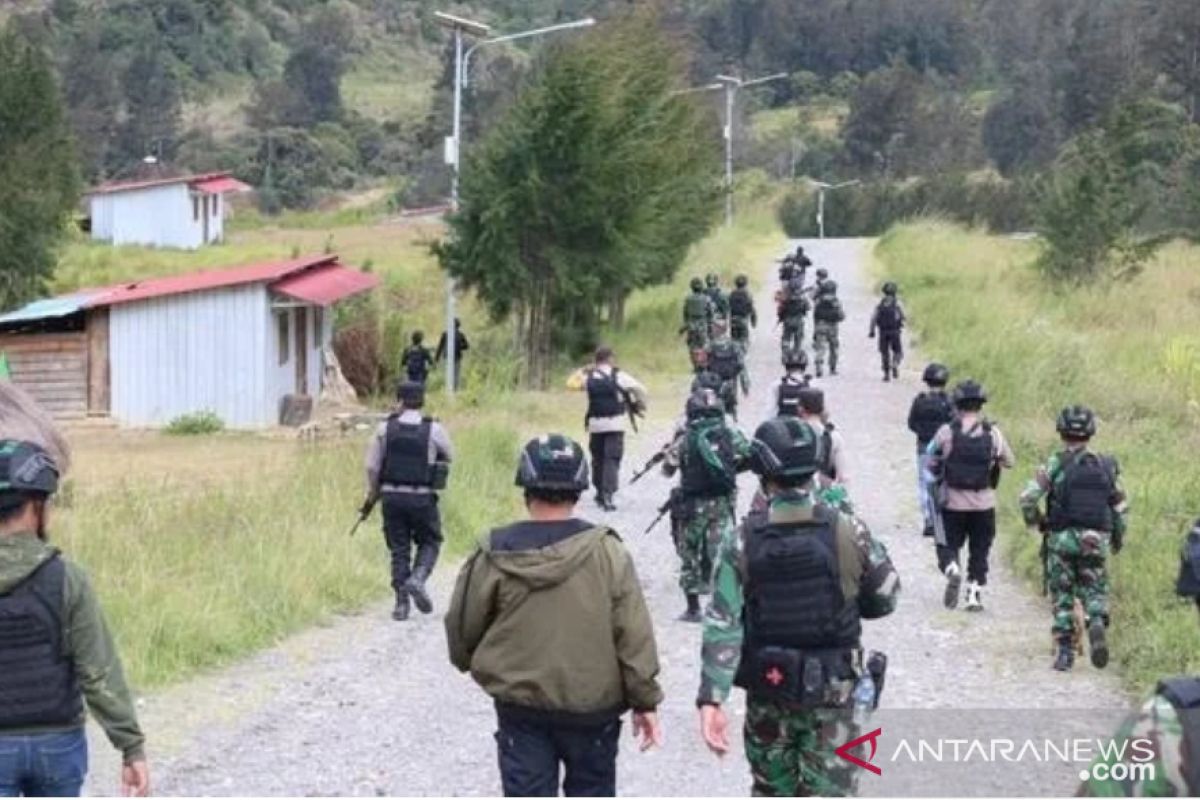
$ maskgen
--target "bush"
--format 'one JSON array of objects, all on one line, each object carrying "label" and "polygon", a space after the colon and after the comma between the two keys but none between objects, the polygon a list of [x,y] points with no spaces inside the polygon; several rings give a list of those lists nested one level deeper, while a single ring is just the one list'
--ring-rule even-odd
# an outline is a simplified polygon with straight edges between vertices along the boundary
[{"label": "bush", "polygon": [[205,435],[217,433],[225,429],[224,421],[213,411],[207,410],[178,416],[169,422],[163,432],[170,435]]}]

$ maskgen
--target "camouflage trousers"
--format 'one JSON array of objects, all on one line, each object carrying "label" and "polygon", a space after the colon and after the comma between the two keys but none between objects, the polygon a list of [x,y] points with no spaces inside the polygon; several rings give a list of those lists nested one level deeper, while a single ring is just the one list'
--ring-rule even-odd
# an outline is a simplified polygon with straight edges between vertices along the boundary
[{"label": "camouflage trousers", "polygon": [[677,553],[680,559],[679,587],[687,594],[711,594],[714,569],[721,543],[734,536],[736,524],[735,517],[735,500],[731,497],[713,498],[691,498],[686,501],[687,511],[682,519],[676,521],[673,533]]},{"label": "camouflage trousers", "polygon": [[686,341],[688,349],[692,351],[706,348],[709,340],[709,329],[706,321],[699,321],[686,324]]},{"label": "camouflage trousers", "polygon": [[782,322],[783,332],[781,342],[781,351],[785,353],[802,351],[803,347],[804,329],[804,317],[785,317]]},{"label": "camouflage trousers", "polygon": [[744,735],[745,750],[752,774],[752,795],[757,796],[846,796],[854,794],[859,768],[836,755],[835,749],[860,735],[857,727],[846,709],[799,710],[748,697]]},{"label": "camouflage trousers", "polygon": [[749,319],[745,317],[732,316],[730,319],[730,334],[732,339],[741,347],[743,354],[747,351],[750,337],[750,326]]},{"label": "camouflage trousers", "polygon": [[837,369],[840,346],[838,324],[827,322],[816,322],[814,325],[813,340],[812,344],[815,358],[815,364],[818,371],[822,369],[828,352],[828,363],[832,371]]},{"label": "camouflage trousers", "polygon": [[1109,548],[1109,534],[1090,530],[1067,529],[1048,533],[1047,550],[1047,567],[1048,587],[1052,599],[1054,619],[1052,629],[1056,635],[1070,635],[1073,629],[1073,607],[1075,599],[1079,598],[1089,621],[1096,616],[1108,619],[1108,581],[1106,565]]}]

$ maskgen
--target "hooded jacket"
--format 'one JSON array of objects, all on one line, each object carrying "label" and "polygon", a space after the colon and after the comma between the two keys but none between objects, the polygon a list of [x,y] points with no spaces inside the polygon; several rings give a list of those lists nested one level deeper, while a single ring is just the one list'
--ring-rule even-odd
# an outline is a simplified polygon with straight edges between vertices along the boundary
[{"label": "hooded jacket", "polygon": [[578,520],[556,523],[525,522],[493,532],[461,569],[445,622],[451,663],[462,672],[470,671],[475,681],[496,700],[500,712],[530,714],[578,724],[603,723],[630,708],[647,711],[656,708],[664,696],[657,680],[659,667],[652,623],[630,555],[615,532]]},{"label": "hooded jacket", "polygon": [[[73,660],[80,688],[89,709],[116,749],[122,752],[126,763],[141,758],[144,753],[144,737],[138,723],[131,694],[110,632],[96,597],[85,574],[77,565],[63,559],[65,569],[63,615],[63,639],[65,656]],[[0,536],[0,594],[8,594],[59,551],[31,533]],[[75,725],[0,731],[0,736],[60,732],[82,727],[85,721],[82,714]]]}]

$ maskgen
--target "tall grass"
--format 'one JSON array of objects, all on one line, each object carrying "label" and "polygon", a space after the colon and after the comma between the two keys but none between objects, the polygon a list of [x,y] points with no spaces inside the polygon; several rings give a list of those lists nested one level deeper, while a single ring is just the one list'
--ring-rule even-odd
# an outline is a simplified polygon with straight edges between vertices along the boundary
[{"label": "tall grass", "polygon": [[1129,683],[1141,690],[1166,673],[1200,670],[1200,635],[1195,608],[1172,597],[1182,533],[1200,511],[1200,472],[1194,468],[1200,441],[1200,314],[1200,249],[1180,244],[1167,248],[1133,283],[1058,293],[1046,287],[1032,271],[1037,245],[987,236],[941,223],[920,223],[893,229],[879,243],[875,252],[887,277],[898,281],[926,355],[947,362],[956,378],[974,376],[985,384],[991,397],[989,411],[1011,439],[1020,464],[1002,492],[1001,533],[1007,552],[1025,577],[1040,584],[1037,539],[1023,532],[1015,497],[1041,461],[1058,446],[1053,423],[1059,408],[1076,401],[1093,407],[1100,418],[1094,447],[1118,457],[1131,506],[1130,527],[1123,552],[1112,559],[1113,614],[1112,647]]}]

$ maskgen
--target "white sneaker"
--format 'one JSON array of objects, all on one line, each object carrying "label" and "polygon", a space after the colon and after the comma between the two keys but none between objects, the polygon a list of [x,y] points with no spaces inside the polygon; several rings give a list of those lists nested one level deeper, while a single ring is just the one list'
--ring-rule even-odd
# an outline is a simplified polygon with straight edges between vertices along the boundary
[{"label": "white sneaker", "polygon": [[983,611],[983,606],[981,596],[981,588],[976,582],[972,581],[967,583],[965,610],[970,611]]},{"label": "white sneaker", "polygon": [[944,574],[947,580],[944,595],[944,604],[947,609],[953,609],[957,607],[959,600],[959,594],[962,578],[960,568],[956,562],[951,562],[945,569]]}]

